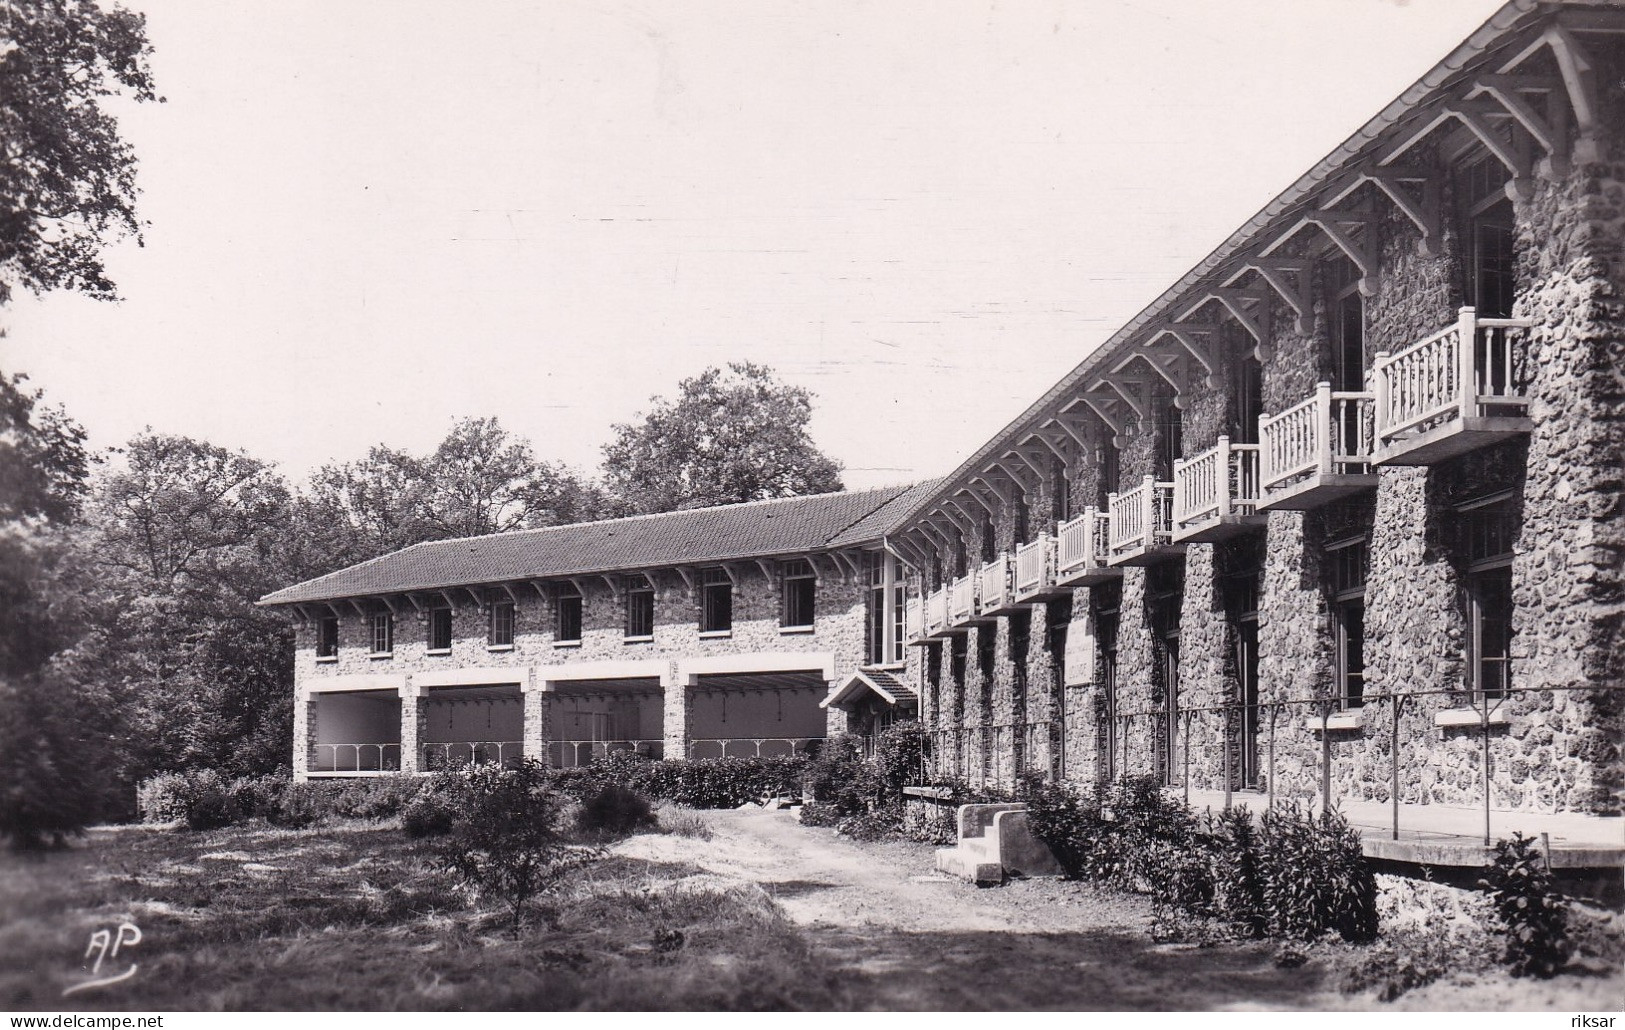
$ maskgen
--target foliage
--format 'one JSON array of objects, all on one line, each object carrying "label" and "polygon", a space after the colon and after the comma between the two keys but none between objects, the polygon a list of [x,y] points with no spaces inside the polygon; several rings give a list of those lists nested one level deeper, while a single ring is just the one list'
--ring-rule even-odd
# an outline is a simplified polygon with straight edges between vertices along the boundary
[{"label": "foliage", "polygon": [[814,827],[837,827],[843,818],[847,818],[832,804],[816,801],[808,801],[801,806],[798,819],[802,825]]},{"label": "foliage", "polygon": [[869,811],[840,818],[835,825],[838,833],[857,841],[876,841],[896,836],[902,831],[903,813],[901,804],[889,804]]},{"label": "foliage", "polygon": [[767,797],[796,794],[808,760],[801,756],[651,761],[629,752],[615,752],[584,766],[554,772],[553,777],[558,789],[582,801],[612,783],[654,799],[669,801],[692,808],[731,808]]},{"label": "foliage", "polygon": [[810,391],[779,382],[769,368],[746,362],[729,364],[727,371],[714,367],[680,383],[678,399],[652,398],[652,409],[637,423],[614,425],[614,440],[604,447],[603,471],[608,490],[631,511],[648,513],[842,490],[839,466],[815,447],[807,430],[812,408]]},{"label": "foliage", "polygon": [[451,797],[443,791],[426,790],[411,800],[402,810],[402,828],[409,837],[416,839],[449,834],[456,824],[457,810]]},{"label": "foliage", "polygon": [[0,371],[0,523],[35,518],[64,523],[77,519],[89,476],[89,457],[85,449],[86,432],[59,407],[41,407],[43,391],[26,389],[27,374],[8,375]]},{"label": "foliage", "polygon": [[76,695],[39,675],[29,674],[9,680],[0,675],[0,833],[18,850],[61,846],[100,814],[108,788],[96,758],[101,746],[75,710]]},{"label": "foliage", "polygon": [[829,738],[808,765],[805,780],[806,790],[813,800],[828,806],[840,817],[864,814],[884,801],[887,795],[887,784],[874,764],[862,757],[862,738],[851,734],[844,734]]},{"label": "foliage", "polygon": [[614,836],[622,836],[656,825],[657,820],[650,801],[646,796],[621,785],[611,783],[602,787],[583,800],[577,816],[577,825],[583,831]]},{"label": "foliage", "polygon": [[37,0],[31,3],[6,5],[5,47],[0,49],[0,305],[8,301],[14,283],[38,292],[61,288],[78,290],[100,300],[116,296],[99,255],[100,247],[114,237],[141,234],[136,212],[135,157],[102,99],[126,91],[137,100],[154,100],[144,16],[121,8],[104,9],[92,0]]},{"label": "foliage", "polygon": [[1515,832],[1512,838],[1497,841],[1493,865],[1480,885],[1490,891],[1505,940],[1504,960],[1516,976],[1553,977],[1566,965],[1574,949],[1568,933],[1569,905],[1559,892],[1535,840]]},{"label": "foliage", "polygon": [[660,832],[707,841],[713,838],[713,830],[706,820],[694,812],[671,806],[663,806],[657,813],[657,821]]},{"label": "foliage", "polygon": [[469,770],[462,794],[465,804],[465,817],[457,823],[442,850],[441,865],[460,879],[470,890],[493,896],[509,906],[514,927],[518,928],[531,901],[556,889],[570,872],[603,857],[599,849],[569,843],[561,827],[565,798],[553,789],[544,767],[529,758],[512,770],[483,765]]},{"label": "foliage", "polygon": [[1264,923],[1271,935],[1308,941],[1330,931],[1353,943],[1372,940],[1377,936],[1376,881],[1369,865],[1363,858],[1359,836],[1342,815],[1334,811],[1315,816],[1290,804],[1262,814],[1257,839],[1257,875],[1260,884]]},{"label": "foliage", "polygon": [[901,801],[903,787],[920,783],[926,735],[922,726],[913,720],[894,724],[883,730],[876,742],[873,761],[883,785],[885,798],[890,801]]},{"label": "foliage", "polygon": [[324,516],[330,563],[349,564],[424,541],[562,524],[603,517],[611,510],[603,492],[561,464],[538,461],[528,440],[511,435],[495,418],[459,419],[433,452],[422,457],[379,444],[360,461],[325,466],[313,476],[309,505]]},{"label": "foliage", "polygon": [[1370,941],[1377,933],[1375,878],[1362,857],[1358,836],[1337,813],[1317,817],[1291,806],[1264,813],[1257,826],[1244,808],[1199,821],[1184,804],[1168,799],[1152,779],[1122,781],[1076,794],[1055,786],[1035,792],[1028,802],[1032,831],[1049,845],[1068,875],[1151,895],[1165,924],[1178,924],[1183,915],[1214,920],[1240,934],[1312,940],[1332,931],[1351,941]]}]

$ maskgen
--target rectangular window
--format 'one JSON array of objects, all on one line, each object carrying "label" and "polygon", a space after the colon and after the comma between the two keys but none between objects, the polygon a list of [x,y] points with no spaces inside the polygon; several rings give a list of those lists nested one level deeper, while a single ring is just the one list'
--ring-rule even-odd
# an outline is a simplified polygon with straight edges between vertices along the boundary
[{"label": "rectangular window", "polygon": [[[867,632],[867,658],[870,665],[894,664],[903,661],[904,634],[901,622],[904,604],[906,584],[903,578],[897,575],[893,558],[883,550],[868,553]],[[891,592],[888,600],[887,581],[891,582]]]},{"label": "rectangular window", "polygon": [[628,585],[627,593],[625,635],[627,639],[649,639],[653,638],[655,591],[646,581],[638,580]]},{"label": "rectangular window", "polygon": [[448,608],[430,610],[429,615],[427,644],[430,651],[449,651],[452,643],[452,611]]},{"label": "rectangular window", "polygon": [[1014,487],[1013,512],[1013,544],[1024,544],[1029,542],[1029,531],[1030,513],[1025,490],[1018,486]]},{"label": "rectangular window", "polygon": [[490,647],[509,647],[513,645],[515,633],[515,606],[513,602],[494,602],[490,607],[488,641]]},{"label": "rectangular window", "polygon": [[1511,493],[1504,493],[1464,505],[1460,510],[1461,551],[1467,563],[1464,585],[1465,606],[1468,623],[1469,673],[1473,689],[1482,697],[1504,697],[1510,687],[1510,652],[1513,606],[1511,569],[1514,543],[1519,533],[1519,517]]},{"label": "rectangular window", "polygon": [[794,559],[781,564],[783,600],[781,623],[782,628],[811,628],[814,624],[817,579],[810,562],[805,559]]},{"label": "rectangular window", "polygon": [[332,658],[338,655],[338,646],[339,621],[337,616],[330,615],[321,617],[317,621],[316,657],[321,658]]},{"label": "rectangular window", "polygon": [[1362,536],[1328,545],[1327,551],[1332,597],[1332,606],[1335,684],[1342,708],[1351,709],[1363,706],[1364,666],[1364,604],[1369,550],[1368,539]]},{"label": "rectangular window", "polygon": [[566,584],[559,587],[556,603],[555,643],[579,643],[582,635],[583,611],[583,600],[575,585]]},{"label": "rectangular window", "polygon": [[702,633],[731,633],[733,616],[732,591],[732,581],[725,568],[704,569],[701,574],[701,620],[700,629]]},{"label": "rectangular window", "polygon": [[981,562],[985,564],[992,561],[997,554],[996,529],[992,515],[984,511],[981,527]]},{"label": "rectangular window", "polygon": [[1120,452],[1111,441],[1107,440],[1105,444],[1100,450],[1100,464],[1096,497],[1096,507],[1101,510],[1108,509],[1109,494],[1120,492],[1121,469],[1120,464]]},{"label": "rectangular window", "polygon": [[389,612],[374,613],[371,617],[371,654],[390,654],[393,650],[393,617]]}]

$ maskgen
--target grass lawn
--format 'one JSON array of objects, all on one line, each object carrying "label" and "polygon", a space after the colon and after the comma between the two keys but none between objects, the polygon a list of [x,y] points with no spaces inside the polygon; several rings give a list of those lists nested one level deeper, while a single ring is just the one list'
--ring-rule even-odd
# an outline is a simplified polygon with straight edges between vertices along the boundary
[{"label": "grass lawn", "polygon": [[[95,829],[71,850],[35,856],[0,853],[0,1008],[13,1010],[330,1009],[826,1009],[851,1007],[839,977],[820,966],[806,941],[760,888],[720,880],[691,866],[614,857],[578,873],[556,902],[556,927],[534,915],[516,935],[501,904],[472,904],[432,867],[433,842],[413,841],[388,824],[346,823],[302,831],[254,825],[200,833],[143,827]],[[62,990],[92,979],[84,951],[95,930],[138,925],[142,940],[103,962],[102,978],[139,964],[134,977],[62,998]]]}]

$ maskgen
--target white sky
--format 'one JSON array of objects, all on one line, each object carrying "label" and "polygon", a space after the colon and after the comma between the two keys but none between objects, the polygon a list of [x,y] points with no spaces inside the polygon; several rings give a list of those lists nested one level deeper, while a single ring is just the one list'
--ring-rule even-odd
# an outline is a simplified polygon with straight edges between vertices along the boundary
[{"label": "white sky", "polygon": [[26,371],[107,447],[148,426],[246,449],[298,479],[324,462],[357,458],[373,443],[427,450],[459,415],[495,415],[549,458],[592,470],[612,428],[708,365],[749,358],[818,393],[813,435],[858,487],[945,473],[962,460],[1264,204],[1427,70],[1500,6],[1497,0],[1079,0],[1072,2],[684,0],[680,3],[481,0],[213,3],[200,0],[125,0],[148,14],[162,105],[129,106],[122,123],[140,158],[147,246],[119,245],[107,254],[123,303],[19,294],[5,313],[0,368]]}]

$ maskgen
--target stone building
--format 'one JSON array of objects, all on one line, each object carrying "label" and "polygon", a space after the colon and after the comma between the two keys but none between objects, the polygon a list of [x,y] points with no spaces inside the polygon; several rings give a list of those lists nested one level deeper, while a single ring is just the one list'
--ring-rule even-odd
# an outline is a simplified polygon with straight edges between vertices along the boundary
[{"label": "stone building", "polygon": [[924,485],[735,505],[421,544],[273,593],[260,603],[287,608],[296,618],[295,774],[301,778],[420,772],[468,761],[511,764],[526,756],[569,767],[620,749],[658,757],[772,756],[802,752],[831,732],[844,731],[849,708],[872,722],[877,698],[888,713],[913,712],[913,695],[894,678],[903,667],[903,577],[882,536],[891,514],[932,487]]},{"label": "stone building", "polygon": [[1612,4],[1510,3],[1420,80],[1258,213],[902,515],[888,538],[914,569],[910,669],[940,776],[1007,785],[1024,772],[1084,782],[1141,773],[1189,788],[1422,804],[1490,804],[1508,810],[1618,812],[1620,805],[1625,599],[1625,236],[1625,11]]}]

